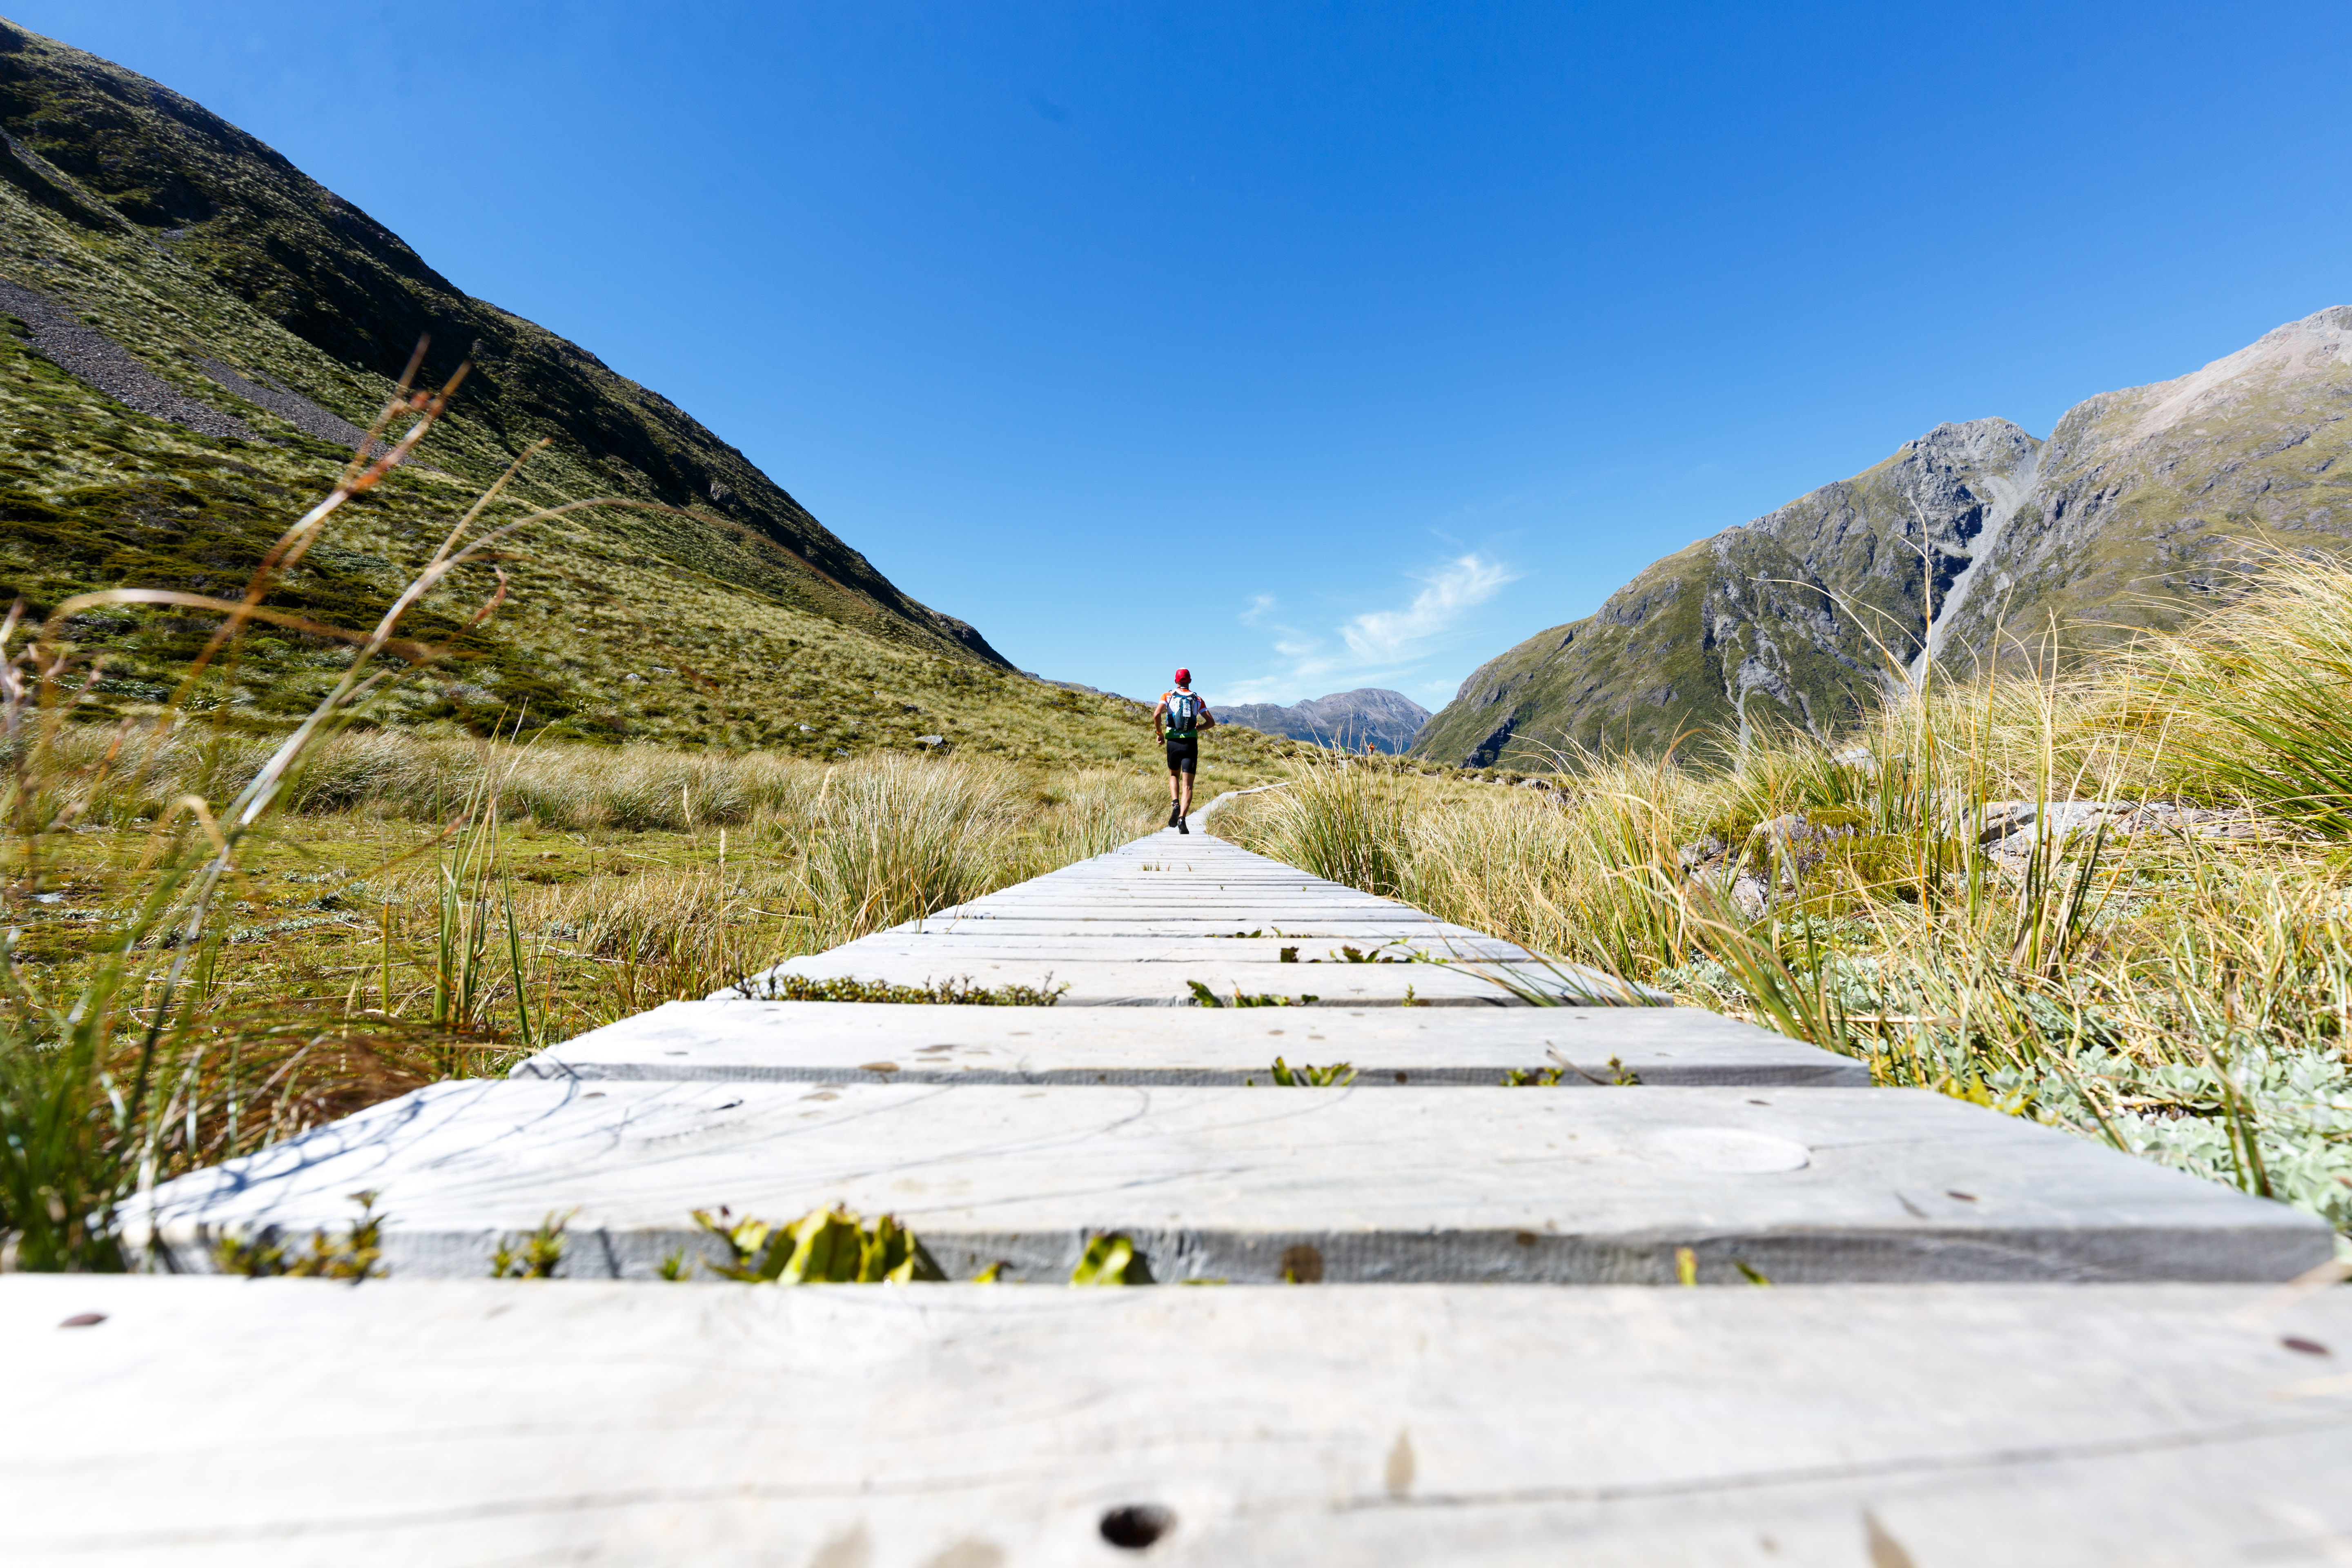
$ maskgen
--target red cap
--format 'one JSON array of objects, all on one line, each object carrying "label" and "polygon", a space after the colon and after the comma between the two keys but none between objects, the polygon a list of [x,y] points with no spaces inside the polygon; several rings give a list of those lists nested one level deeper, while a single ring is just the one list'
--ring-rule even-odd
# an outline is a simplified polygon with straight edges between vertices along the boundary
[{"label": "red cap", "polygon": [[1189,682],[1191,673],[1188,668],[1180,668],[1175,671],[1174,678],[1175,681],[1181,685]]}]

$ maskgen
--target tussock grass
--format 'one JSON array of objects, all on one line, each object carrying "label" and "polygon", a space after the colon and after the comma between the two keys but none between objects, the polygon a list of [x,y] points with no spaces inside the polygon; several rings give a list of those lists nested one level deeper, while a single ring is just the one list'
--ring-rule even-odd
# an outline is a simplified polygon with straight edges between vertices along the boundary
[{"label": "tussock grass", "polygon": [[[2352,570],[2298,561],[2209,619],[2085,672],[1948,684],[1891,699],[1859,732],[1828,743],[1789,734],[1724,742],[1721,761],[1562,756],[1553,789],[1507,788],[1337,762],[1304,769],[1288,790],[1234,803],[1218,830],[1255,850],[1767,1026],[1868,1061],[1876,1082],[1927,1088],[2028,1116],[2352,1224]],[[2176,808],[1999,840],[2005,801],[2209,807],[2204,824]]]},{"label": "tussock grass", "polygon": [[[1250,818],[1264,843],[1279,844],[1280,850],[1261,850],[1320,877],[1391,897],[1404,896],[1401,858],[1412,824],[1415,797],[1404,773],[1338,758],[1309,763],[1289,789],[1252,797],[1256,812]],[[1220,819],[1221,832],[1231,819]]]},{"label": "tussock grass", "polygon": [[842,771],[829,776],[802,826],[802,849],[809,896],[855,936],[887,927],[971,898],[997,884],[997,840],[1007,836],[1015,796],[1009,769],[988,765],[951,768],[886,758],[866,768]]},{"label": "tussock grass", "polygon": [[2133,682],[2118,690],[2124,721],[2137,736],[2153,738],[2145,747],[2153,776],[2184,795],[2213,802],[2258,802],[2267,813],[2336,838],[2352,837],[2352,719],[2346,697],[2352,692],[2352,595],[2341,566],[2331,561],[2288,557],[2276,562],[2249,591],[2187,632],[2149,637],[2126,665]]}]

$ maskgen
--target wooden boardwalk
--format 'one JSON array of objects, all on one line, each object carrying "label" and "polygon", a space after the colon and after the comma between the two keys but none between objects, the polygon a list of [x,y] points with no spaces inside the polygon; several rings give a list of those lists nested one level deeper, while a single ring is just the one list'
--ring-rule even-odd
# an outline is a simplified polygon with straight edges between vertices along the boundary
[{"label": "wooden boardwalk", "polygon": [[[566,1043],[498,1080],[441,1084],[159,1190],[151,1216],[155,1259],[200,1273],[218,1236],[342,1226],[356,1190],[377,1193],[390,1281],[0,1278],[0,1558],[12,1563],[774,1563],[822,1568],[1001,1568],[1013,1563],[2115,1563],[2352,1561],[2352,1297],[2281,1286],[2331,1256],[2317,1220],[1981,1108],[1916,1091],[1873,1089],[1857,1064],[1655,996],[1220,843],[1171,833]],[[696,1207],[786,1220],[833,1203],[903,1218],[952,1280],[993,1265],[1000,1283],[812,1289],[649,1283],[667,1258],[716,1246],[688,1218]],[[898,985],[1066,988],[1051,1008],[770,1000],[790,976]],[[568,1283],[489,1282],[496,1247],[569,1212]],[[1073,1290],[1060,1285],[1100,1233],[1125,1235],[1153,1281],[1222,1288]],[[1353,1071],[1344,1087],[1276,1087],[1275,1058]]]},{"label": "wooden boardwalk", "polygon": [[1069,1005],[1191,1006],[1200,996],[1327,1007],[1518,1005],[1531,997],[1591,1005],[1663,1003],[1663,995],[1569,963],[1539,961],[1516,945],[1396,902],[1321,879],[1206,836],[1163,832],[1139,843],[748,979],[741,989],[753,996],[772,994],[782,976],[907,984],[962,981],[982,987],[1065,988],[1060,1000]]}]

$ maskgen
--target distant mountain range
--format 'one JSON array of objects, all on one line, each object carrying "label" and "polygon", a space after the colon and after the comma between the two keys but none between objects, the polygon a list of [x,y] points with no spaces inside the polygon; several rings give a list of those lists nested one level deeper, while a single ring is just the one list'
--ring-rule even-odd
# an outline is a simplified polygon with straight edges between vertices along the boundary
[{"label": "distant mountain range", "polygon": [[1431,717],[1429,711],[1396,691],[1381,689],[1365,689],[1326,696],[1287,707],[1267,704],[1224,705],[1213,709],[1222,721],[1342,750],[1361,752],[1368,744],[1377,751],[1392,753],[1406,750]]},{"label": "distant mountain range", "polygon": [[1591,616],[1537,634],[1482,666],[1418,734],[1413,752],[1445,763],[1544,768],[1562,747],[1647,751],[1719,741],[1757,725],[1792,726],[1824,736],[1853,721],[1888,686],[1927,667],[1965,674],[1990,658],[2039,658],[2053,623],[2068,653],[2094,651],[2141,627],[2172,625],[2275,548],[2345,550],[2352,534],[2352,307],[2334,307],[2273,331],[2250,346],[2179,379],[2094,396],[2067,412],[2046,442],[2000,418],[1939,426],[1868,469],[1655,562]]}]

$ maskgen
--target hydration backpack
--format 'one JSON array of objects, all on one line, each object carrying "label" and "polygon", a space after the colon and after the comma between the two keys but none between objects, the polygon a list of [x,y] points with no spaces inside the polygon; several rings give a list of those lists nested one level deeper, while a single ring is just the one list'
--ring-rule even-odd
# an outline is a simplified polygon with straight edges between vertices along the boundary
[{"label": "hydration backpack", "polygon": [[1204,705],[1196,694],[1185,692],[1171,692],[1167,699],[1166,722],[1168,737],[1172,740],[1187,741],[1196,739],[1198,717]]}]

